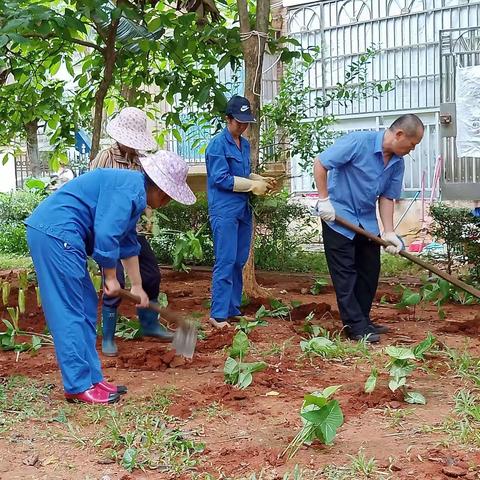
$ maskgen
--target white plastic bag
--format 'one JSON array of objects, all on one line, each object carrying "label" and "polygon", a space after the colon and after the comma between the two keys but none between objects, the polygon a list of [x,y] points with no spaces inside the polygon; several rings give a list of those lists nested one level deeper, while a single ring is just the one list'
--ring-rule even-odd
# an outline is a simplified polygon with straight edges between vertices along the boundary
[{"label": "white plastic bag", "polygon": [[458,157],[480,157],[480,65],[461,68],[457,68],[456,77],[456,103],[457,125],[457,136],[456,141]]}]

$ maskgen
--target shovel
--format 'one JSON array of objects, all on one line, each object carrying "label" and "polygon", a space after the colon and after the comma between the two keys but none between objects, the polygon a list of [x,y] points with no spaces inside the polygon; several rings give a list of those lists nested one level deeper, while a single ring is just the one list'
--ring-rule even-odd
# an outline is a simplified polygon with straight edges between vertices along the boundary
[{"label": "shovel", "polygon": [[[426,262],[419,258],[403,250],[401,250],[398,254],[405,258],[438,276],[450,283],[463,290],[480,299],[480,290],[441,270],[435,266]],[[356,225],[353,224],[343,218],[336,215],[335,220],[336,223],[358,234],[366,237],[372,241],[384,247],[389,246],[390,243]]]},{"label": "shovel", "polygon": [[[178,354],[190,360],[193,356],[197,340],[197,329],[194,323],[173,312],[172,311],[161,307],[156,303],[150,301],[148,308],[160,314],[160,320],[163,319],[176,325],[176,328],[172,344],[177,354]],[[120,291],[120,296],[124,298],[132,301],[138,304],[141,301],[139,297],[126,290],[122,289]]]}]

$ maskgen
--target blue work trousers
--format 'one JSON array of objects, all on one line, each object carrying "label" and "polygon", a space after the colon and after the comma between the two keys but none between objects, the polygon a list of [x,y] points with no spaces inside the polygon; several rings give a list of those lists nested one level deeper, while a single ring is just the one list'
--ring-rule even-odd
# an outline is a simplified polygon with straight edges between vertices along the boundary
[{"label": "blue work trousers", "polygon": [[103,379],[99,357],[96,348],[96,327],[98,298],[88,272],[86,253],[57,238],[44,233],[31,227],[27,227],[27,239],[36,273],[42,301],[42,305],[48,327],[52,335],[57,359],[61,372],[65,392],[72,394],[83,392]]},{"label": "blue work trousers", "polygon": [[252,214],[247,208],[245,213],[239,216],[225,217],[218,215],[211,215],[210,220],[213,237],[215,261],[212,277],[211,306],[211,317],[217,319],[224,320],[232,316],[239,315],[243,288],[242,270],[248,258],[252,236]]}]

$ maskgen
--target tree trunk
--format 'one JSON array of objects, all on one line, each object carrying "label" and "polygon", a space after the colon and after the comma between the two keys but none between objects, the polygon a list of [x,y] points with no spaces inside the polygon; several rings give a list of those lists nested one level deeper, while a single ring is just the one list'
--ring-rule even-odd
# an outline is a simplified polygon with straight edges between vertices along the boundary
[{"label": "tree trunk", "polygon": [[104,103],[109,88],[112,82],[116,59],[115,43],[119,20],[114,20],[110,25],[105,47],[104,52],[104,57],[105,63],[104,74],[97,91],[95,95],[95,101],[92,138],[92,145],[90,155],[90,159],[93,160],[97,154],[99,150],[103,117]]},{"label": "tree trunk", "polygon": [[[251,146],[251,165],[252,171],[257,171],[259,156],[260,127],[261,123],[260,115],[261,99],[262,73],[266,39],[270,18],[270,0],[257,0],[256,11],[256,26],[252,28],[249,22],[248,5],[247,0],[237,0],[241,33],[247,36],[252,29],[264,35],[254,34],[242,41],[242,46],[245,68],[245,96],[250,100],[252,112],[258,122],[250,125],[247,131],[247,137]],[[269,295],[268,291],[257,283],[255,273],[254,253],[255,231],[255,220],[249,258],[243,272],[244,290],[247,296],[252,298],[265,297]]]},{"label": "tree trunk", "polygon": [[41,164],[38,146],[38,120],[36,119],[25,124],[26,137],[27,151],[27,155],[30,168],[30,172],[33,177],[40,177],[42,174],[42,166]]}]

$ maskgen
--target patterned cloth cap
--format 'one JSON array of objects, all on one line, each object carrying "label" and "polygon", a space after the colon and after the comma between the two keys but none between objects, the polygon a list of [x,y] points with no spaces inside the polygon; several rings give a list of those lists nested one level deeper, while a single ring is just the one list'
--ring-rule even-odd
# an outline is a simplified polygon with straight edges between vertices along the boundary
[{"label": "patterned cloth cap", "polygon": [[147,126],[147,116],[143,111],[135,107],[128,107],[123,109],[107,124],[106,131],[111,137],[119,143],[128,147],[144,151],[157,149],[157,144]]},{"label": "patterned cloth cap", "polygon": [[154,154],[140,158],[141,165],[146,173],[153,181],[157,186],[174,200],[183,204],[190,205],[196,202],[196,198],[194,194],[187,184],[188,166],[186,162],[178,155],[172,152],[163,150],[159,150]]}]

